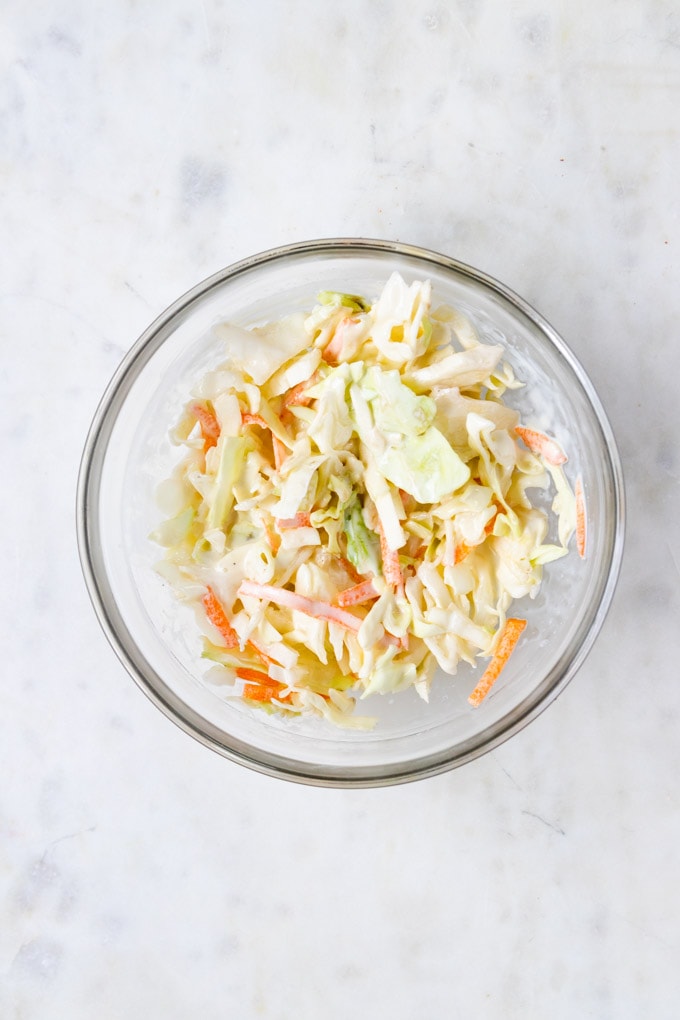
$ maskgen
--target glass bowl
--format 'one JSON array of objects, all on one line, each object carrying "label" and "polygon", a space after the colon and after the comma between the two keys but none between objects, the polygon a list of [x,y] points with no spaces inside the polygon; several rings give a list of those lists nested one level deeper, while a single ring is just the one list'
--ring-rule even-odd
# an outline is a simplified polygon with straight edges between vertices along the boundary
[{"label": "glass bowl", "polygon": [[[167,716],[207,746],[233,760],[270,775],[327,786],[377,786],[411,780],[458,766],[497,746],[537,716],[566,686],[583,662],[601,626],[612,597],[622,553],[624,500],[621,467],[612,432],[592,384],[564,341],[539,314],[502,284],[448,257],[408,245],[373,240],[337,239],[301,243],[265,252],[224,269],[182,296],[147,329],[121,363],[97,410],[84,450],[77,496],[78,540],[84,575],[96,613],[113,648],[138,685]],[[373,695],[360,706],[379,720],[373,732],[340,731],[321,720],[282,719],[220,697],[218,690],[203,682],[200,636],[191,610],[179,603],[154,568],[161,554],[147,536],[162,518],[155,499],[156,484],[168,475],[178,455],[167,436],[194,384],[225,357],[222,345],[210,332],[218,318],[246,327],[314,306],[317,293],[328,288],[375,298],[394,269],[410,280],[431,279],[436,303],[452,304],[470,317],[485,342],[502,342],[509,362],[526,387],[505,394],[527,420],[557,436],[568,453],[570,481],[582,476],[588,511],[588,558],[581,560],[573,547],[569,555],[546,566],[539,596],[513,603],[512,613],[527,618],[527,629],[494,688],[479,708],[472,709],[466,699],[481,672],[462,665],[456,677],[436,676],[428,704],[412,689],[392,696]]]}]

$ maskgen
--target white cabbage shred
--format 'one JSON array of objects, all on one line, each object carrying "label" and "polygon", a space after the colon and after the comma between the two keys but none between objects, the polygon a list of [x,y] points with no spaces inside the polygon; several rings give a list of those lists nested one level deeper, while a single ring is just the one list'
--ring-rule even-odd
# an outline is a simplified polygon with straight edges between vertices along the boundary
[{"label": "white cabbage shred", "polygon": [[[313,311],[247,330],[223,322],[214,328],[227,346],[228,359],[200,381],[170,437],[186,449],[180,465],[158,494],[166,517],[152,537],[166,549],[160,571],[181,598],[193,605],[204,635],[204,654],[213,664],[206,678],[220,693],[284,716],[316,715],[338,725],[368,729],[375,721],[354,711],[358,699],[413,688],[427,701],[437,666],[452,675],[461,661],[473,664],[493,653],[512,601],[537,594],[544,564],[565,554],[575,526],[575,500],[564,470],[524,446],[515,432],[519,414],[503,402],[504,390],[519,386],[498,345],[483,344],[466,316],[445,306],[432,310],[430,282],[406,282],[395,272],[374,304],[353,295],[324,291]],[[548,542],[549,515],[532,505],[529,492],[553,485],[557,542]]]}]

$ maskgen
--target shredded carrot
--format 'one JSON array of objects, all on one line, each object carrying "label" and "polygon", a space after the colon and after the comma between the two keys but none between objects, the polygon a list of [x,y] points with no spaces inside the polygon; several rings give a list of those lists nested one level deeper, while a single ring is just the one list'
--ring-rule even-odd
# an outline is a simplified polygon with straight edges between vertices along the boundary
[{"label": "shredded carrot", "polygon": [[335,337],[322,352],[322,359],[328,364],[333,365],[337,364],[337,358],[340,352],[339,349],[335,351],[333,346]]},{"label": "shredded carrot", "polygon": [[344,591],[340,592],[337,598],[338,605],[342,607],[346,607],[359,604],[373,600],[379,597],[378,593],[370,580],[365,580]]},{"label": "shredded carrot", "polygon": [[288,449],[286,445],[276,434],[275,430],[277,427],[285,433],[285,428],[283,417],[278,417],[272,413],[272,418],[275,420],[273,425],[258,413],[242,412],[241,415],[242,425],[256,425],[271,432],[274,451],[275,461],[278,469],[279,464],[288,453]]},{"label": "shredded carrot", "polygon": [[288,700],[290,696],[279,697],[279,692],[284,688],[278,687],[274,687],[272,684],[266,685],[247,682],[243,686],[242,693],[242,697],[251,701],[268,702],[275,698],[284,701]]},{"label": "shredded carrot", "polygon": [[237,667],[235,671],[237,677],[240,679],[270,686],[274,686],[276,683],[269,675],[261,671],[246,667]]},{"label": "shredded carrot", "polygon": [[315,384],[318,378],[318,373],[315,372],[310,378],[294,386],[285,393],[283,397],[283,407],[300,406],[307,406],[311,403],[313,398],[306,396],[306,390]]},{"label": "shredded carrot", "polygon": [[402,570],[400,564],[398,551],[390,548],[387,542],[382,524],[378,518],[378,530],[380,541],[384,579],[390,586],[403,591],[404,580]]},{"label": "shredded carrot", "polygon": [[329,620],[355,633],[359,630],[363,620],[340,608],[329,603],[312,599],[273,585],[261,584],[246,580],[241,583],[238,593],[239,597],[253,597],[270,601],[279,606],[303,613],[315,618]]},{"label": "shredded carrot", "polygon": [[285,445],[277,436],[272,434],[272,440],[275,465],[277,472],[281,467],[288,455],[288,451]]},{"label": "shredded carrot", "polygon": [[[208,587],[207,591],[202,600],[208,619],[218,630],[224,639],[226,647],[232,649],[240,648],[240,642],[237,634],[229,622],[223,607],[212,588]],[[268,649],[249,639],[246,643],[247,648],[265,665],[275,664],[280,665],[278,661],[268,653]]]},{"label": "shredded carrot", "polygon": [[494,685],[526,626],[526,620],[514,618],[508,618],[501,634],[495,653],[479,682],[468,698],[469,703],[475,707],[479,706]]},{"label": "shredded carrot", "polygon": [[[454,555],[454,565],[457,565],[465,559],[472,551],[483,543],[484,538],[480,542],[470,545],[464,542],[460,542],[455,546]],[[484,530],[484,537],[486,537],[492,532],[497,514],[497,510],[493,517],[486,523]]]},{"label": "shredded carrot", "polygon": [[288,530],[303,527],[309,527],[311,523],[309,513],[303,512],[298,512],[293,518],[281,519],[276,519],[276,525],[279,530]]},{"label": "shredded carrot", "polygon": [[224,640],[227,648],[235,648],[239,647],[239,638],[229,622],[223,607],[212,588],[208,587],[206,593],[202,599],[202,603],[205,609],[207,617],[220,633]]},{"label": "shredded carrot", "polygon": [[237,667],[235,671],[237,678],[246,681],[243,686],[242,697],[254,701],[266,702],[276,697],[285,702],[290,698],[290,693],[280,698],[280,692],[285,689],[283,685],[266,674],[260,671],[246,667]]},{"label": "shredded carrot", "polygon": [[255,642],[252,639],[247,641],[247,647],[252,650],[256,657],[260,659],[263,664],[268,665],[274,664],[276,665],[280,665],[268,652],[264,647]]},{"label": "shredded carrot", "polygon": [[248,412],[242,412],[241,418],[243,425],[255,424],[263,428],[269,429],[270,427],[266,421],[259,414],[255,414]]},{"label": "shredded carrot", "polygon": [[346,315],[336,326],[333,335],[331,339],[322,352],[322,357],[327,363],[332,364],[337,363],[342,353],[345,339],[344,334],[346,330],[349,326],[358,324],[360,320]]},{"label": "shredded carrot", "polygon": [[576,479],[575,488],[576,512],[576,543],[579,556],[584,560],[586,555],[587,533],[587,522],[583,484],[580,476]]},{"label": "shredded carrot", "polygon": [[494,525],[499,512],[498,505],[496,511],[491,519],[487,523],[485,527],[484,532],[485,536],[490,535],[493,531]]},{"label": "shredded carrot", "polygon": [[423,557],[425,547],[420,536],[412,534],[408,536],[407,542],[402,551],[404,556],[415,560]]},{"label": "shredded carrot", "polygon": [[457,565],[467,557],[474,547],[464,542],[456,543],[454,554],[454,565]]},{"label": "shredded carrot", "polygon": [[411,494],[400,488],[398,491],[404,509],[407,514],[417,505],[417,502]]},{"label": "shredded carrot", "polygon": [[266,540],[275,556],[279,550],[281,542],[280,536],[279,536],[270,522],[266,517],[263,524]]},{"label": "shredded carrot", "polygon": [[243,684],[242,697],[252,701],[260,701],[265,702],[270,701],[275,692],[273,687],[260,684],[247,682]]},{"label": "shredded carrot", "polygon": [[338,562],[353,581],[358,584],[366,580],[366,578],[358,572],[352,563],[344,557],[340,556],[337,558]]},{"label": "shredded carrot", "polygon": [[[270,430],[271,434],[275,469],[279,471],[289,452],[284,442],[272,431],[271,426],[261,415],[248,412],[242,412],[241,417],[242,425],[256,425],[264,429]],[[280,420],[281,426],[284,427],[283,416]]]},{"label": "shredded carrot", "polygon": [[555,440],[551,438],[539,431],[517,425],[515,431],[533,453],[540,455],[549,463],[555,466],[558,466],[566,462],[567,457],[561,449]]},{"label": "shredded carrot", "polygon": [[221,431],[219,423],[215,415],[199,404],[192,406],[192,412],[199,423],[204,441],[206,450],[216,445]]}]

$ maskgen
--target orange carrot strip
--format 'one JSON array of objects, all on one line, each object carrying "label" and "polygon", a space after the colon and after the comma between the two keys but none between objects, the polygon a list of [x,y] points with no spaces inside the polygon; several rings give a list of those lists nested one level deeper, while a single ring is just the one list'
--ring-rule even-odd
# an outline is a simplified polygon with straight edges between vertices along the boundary
[{"label": "orange carrot strip", "polygon": [[390,549],[386,539],[382,525],[378,518],[378,530],[380,541],[383,570],[383,575],[387,584],[399,590],[403,590],[404,579],[400,564],[398,551]]},{"label": "orange carrot strip", "polygon": [[273,688],[269,686],[253,683],[245,683],[242,690],[242,697],[252,701],[261,701],[263,702],[270,701],[275,692]]},{"label": "orange carrot strip", "polygon": [[350,326],[358,324],[360,320],[351,316],[345,316],[340,321],[335,328],[331,339],[322,352],[322,358],[328,363],[333,364],[338,362],[342,354],[345,341],[345,333]]},{"label": "orange carrot strip", "polygon": [[247,646],[264,665],[270,665],[272,664],[281,665],[275,660],[260,646],[255,642],[251,640],[247,640]]},{"label": "orange carrot strip", "polygon": [[[454,564],[456,565],[463,561],[473,550],[483,543],[484,537],[480,542],[470,545],[464,542],[460,542],[455,546],[454,555]],[[487,523],[484,529],[484,536],[488,536],[493,530],[496,514]]]},{"label": "orange carrot strip", "polygon": [[280,547],[281,541],[280,537],[267,519],[265,519],[263,526],[264,528],[266,540],[275,556],[278,552]]},{"label": "orange carrot strip", "polygon": [[[277,471],[279,470],[288,454],[288,450],[285,444],[272,432],[271,434],[274,457],[274,464]],[[252,424],[271,431],[271,427],[267,421],[260,415],[249,412],[242,412],[241,417],[243,427]]]},{"label": "orange carrot strip", "polygon": [[318,374],[316,371],[310,378],[294,386],[285,393],[283,397],[283,407],[298,406],[307,406],[312,403],[312,398],[305,395],[306,390],[315,384],[318,379]]},{"label": "orange carrot strip", "polygon": [[280,666],[284,664],[272,654],[272,649],[268,646],[259,644],[251,639],[247,643],[247,647],[266,665],[273,665]]},{"label": "orange carrot strip", "polygon": [[276,697],[285,702],[290,698],[290,694],[281,697],[280,692],[286,688],[263,672],[246,667],[238,667],[235,671],[237,677],[245,681],[242,692],[242,696],[250,700],[266,702]]},{"label": "orange carrot strip", "polygon": [[275,465],[277,472],[280,468],[288,455],[288,450],[284,443],[275,435],[272,434],[272,439],[274,455]]},{"label": "orange carrot strip", "polygon": [[[237,634],[229,622],[222,606],[212,588],[208,587],[206,594],[202,600],[208,618],[219,631],[224,639],[227,648],[233,649],[240,647],[240,642]],[[282,665],[277,660],[269,654],[267,649],[251,639],[246,642],[246,647],[265,665]]]},{"label": "orange carrot strip", "polygon": [[288,530],[303,527],[309,527],[311,522],[309,513],[303,512],[298,512],[293,518],[283,519],[276,519],[276,525],[279,530]]},{"label": "orange carrot strip", "polygon": [[344,557],[340,556],[337,558],[338,562],[353,581],[357,584],[361,583],[367,579],[358,572],[352,563]]},{"label": "orange carrot strip", "polygon": [[576,481],[575,486],[576,514],[576,543],[579,556],[584,560],[586,555],[587,531],[587,521],[582,479],[579,475]]},{"label": "orange carrot strip", "polygon": [[269,675],[261,671],[246,667],[237,667],[235,671],[237,678],[253,682],[267,686],[274,686],[276,683]]},{"label": "orange carrot strip", "polygon": [[474,547],[462,542],[456,544],[454,552],[454,565],[457,565],[467,557]]},{"label": "orange carrot strip", "polygon": [[336,337],[334,337],[322,352],[322,358],[327,364],[336,365],[340,356],[341,350],[341,344],[338,343]]},{"label": "orange carrot strip", "polygon": [[273,585],[265,584],[244,580],[241,584],[237,594],[241,597],[253,597],[270,601],[277,605],[320,619],[330,620],[355,633],[359,630],[363,621],[350,613],[329,603],[312,599]]},{"label": "orange carrot strip", "polygon": [[279,692],[284,689],[280,686],[273,686],[271,680],[268,685],[246,682],[243,687],[242,693],[242,697],[251,700],[264,702],[271,701],[273,697],[283,701],[289,700],[290,696],[289,694],[283,697],[281,697]]},{"label": "orange carrot strip", "polygon": [[269,429],[270,427],[264,419],[259,414],[255,414],[248,412],[242,412],[241,418],[243,425],[255,424],[263,428]]},{"label": "orange carrot strip", "polygon": [[540,455],[549,463],[555,466],[558,466],[566,462],[567,457],[558,445],[556,441],[539,431],[517,425],[515,431],[533,453]]},{"label": "orange carrot strip", "polygon": [[192,412],[199,423],[204,441],[206,450],[216,445],[221,433],[220,425],[216,417],[209,411],[201,405],[197,404],[192,407]]},{"label": "orange carrot strip", "polygon": [[342,607],[346,607],[363,603],[380,597],[369,579],[353,586],[339,593],[337,600],[338,605]]},{"label": "orange carrot strip", "polygon": [[399,488],[398,492],[403,505],[406,512],[408,513],[417,503],[416,499],[410,493],[406,492],[406,490]]},{"label": "orange carrot strip", "polygon": [[403,554],[407,557],[413,559],[422,558],[425,549],[421,538],[416,535],[409,535],[407,542],[403,550]]},{"label": "orange carrot strip", "polygon": [[487,695],[499,676],[526,626],[526,620],[514,618],[507,619],[499,640],[496,651],[492,659],[477,685],[468,698],[469,703],[475,707],[479,705]]},{"label": "orange carrot strip", "polygon": [[207,617],[220,633],[224,640],[227,648],[235,648],[239,647],[239,638],[229,622],[223,607],[212,588],[208,587],[206,593],[202,599],[202,603],[206,612]]},{"label": "orange carrot strip", "polygon": [[493,530],[496,518],[498,515],[498,510],[494,515],[487,523],[485,527],[484,531],[485,537],[491,534]]}]

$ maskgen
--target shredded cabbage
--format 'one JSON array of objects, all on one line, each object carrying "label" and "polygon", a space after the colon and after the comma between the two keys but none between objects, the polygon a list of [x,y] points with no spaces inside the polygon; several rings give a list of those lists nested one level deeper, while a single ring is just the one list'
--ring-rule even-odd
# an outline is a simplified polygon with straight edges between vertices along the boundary
[{"label": "shredded cabbage", "polygon": [[[523,445],[515,432],[520,415],[502,401],[503,391],[519,386],[499,344],[482,344],[471,322],[454,308],[432,308],[430,282],[407,283],[395,272],[375,302],[339,291],[323,292],[315,309],[247,330],[221,322],[214,330],[225,341],[229,359],[200,381],[170,437],[186,451],[172,478],[161,485],[158,498],[167,516],[151,537],[166,550],[159,571],[194,609],[205,637],[204,656],[212,665],[205,678],[222,694],[285,717],[316,715],[336,725],[369,729],[375,720],[353,713],[358,700],[411,688],[427,701],[437,666],[452,676],[461,661],[473,664],[493,654],[513,600],[537,595],[544,565],[566,553],[575,525],[575,499],[564,469]],[[549,541],[550,515],[533,505],[529,493],[552,485],[557,541]]]}]

